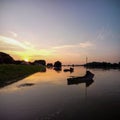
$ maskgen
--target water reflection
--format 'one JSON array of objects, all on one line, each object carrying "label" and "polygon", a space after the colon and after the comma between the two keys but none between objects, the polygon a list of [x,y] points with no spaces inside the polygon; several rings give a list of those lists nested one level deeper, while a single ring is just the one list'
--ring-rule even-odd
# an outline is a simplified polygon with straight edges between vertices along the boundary
[{"label": "water reflection", "polygon": [[87,88],[89,86],[95,81],[92,79],[88,80],[90,81],[86,80],[88,81],[78,81],[80,80],[72,81],[67,81],[68,86],[69,85],[73,85],[76,84],[77,85],[83,83],[85,83]]},{"label": "water reflection", "polygon": [[[7,86],[17,82],[20,80],[24,79],[25,77],[25,79],[35,73],[30,74],[29,72],[29,74],[18,77],[18,78],[7,81],[8,80],[1,82],[0,83],[0,89]],[[45,68],[41,71],[39,72],[44,73],[46,72],[46,67],[44,67]]]},{"label": "water reflection", "polygon": [[[50,69],[46,69],[46,72],[43,73],[39,72],[32,75],[22,80],[10,85],[0,89],[0,116],[1,120],[47,120],[45,119],[54,120],[81,120],[79,119],[86,120],[106,120],[109,118],[115,119],[115,115],[117,117],[119,116],[120,100],[120,81],[119,79],[120,71],[116,70],[104,71],[103,70],[89,69],[91,73],[94,73],[94,81],[93,78],[92,78],[86,81],[82,81],[82,82],[78,81],[77,85],[68,85],[66,84],[68,76],[81,76],[85,77],[86,71],[87,70],[83,67],[74,67],[74,71],[73,73],[61,71],[59,73],[54,70]],[[31,85],[31,87],[27,86]],[[21,86],[22,84],[24,87]]]},{"label": "water reflection", "polygon": [[62,69],[61,67],[54,67],[54,70],[59,73],[63,70]]},{"label": "water reflection", "polygon": [[110,68],[112,67],[84,67],[91,70],[101,70],[105,71],[116,70],[120,71],[120,68],[114,67]]}]

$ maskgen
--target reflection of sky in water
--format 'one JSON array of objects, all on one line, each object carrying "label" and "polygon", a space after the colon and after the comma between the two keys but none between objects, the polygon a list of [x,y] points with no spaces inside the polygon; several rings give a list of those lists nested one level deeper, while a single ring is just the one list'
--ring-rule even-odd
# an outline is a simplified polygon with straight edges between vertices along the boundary
[{"label": "reflection of sky in water", "polygon": [[[19,85],[29,83],[34,83],[36,85],[47,84],[47,85],[51,84],[66,85],[66,79],[70,76],[81,76],[85,74],[85,70],[82,68],[78,68],[80,69],[75,68],[75,71],[73,73],[60,71],[61,72],[54,71],[56,70],[47,69],[47,72],[39,72],[32,75],[24,79],[13,84],[8,86],[3,89],[0,90],[0,92],[6,91],[7,92],[19,90],[21,88],[18,88]],[[33,87],[35,87],[34,85]],[[22,87],[21,89],[23,89]]]},{"label": "reflection of sky in water", "polygon": [[[119,94],[120,96],[120,84],[119,75],[120,71],[116,70],[111,70],[91,69],[90,71],[94,73],[95,74],[94,81],[90,86],[86,88],[84,83],[76,85],[67,85],[67,78],[70,76],[83,76],[85,73],[85,69],[81,67],[75,67],[75,71],[71,74],[68,72],[63,72],[57,73],[56,71],[47,69],[47,72],[43,73],[36,73],[24,79],[6,87],[0,89],[0,116],[6,120],[8,116],[8,118],[14,120],[30,120],[37,119],[44,120],[48,119],[53,120],[58,118],[62,120],[61,115],[63,118],[63,120],[70,120],[74,117],[75,119],[80,118],[83,120],[86,120],[94,117],[96,120],[95,115],[100,115],[100,119],[104,119],[105,115],[107,119],[109,114],[113,117],[117,112],[117,111],[120,106],[120,102],[119,104],[120,99]],[[20,85],[27,83],[34,83],[34,85],[33,86],[21,87],[17,87]]]}]

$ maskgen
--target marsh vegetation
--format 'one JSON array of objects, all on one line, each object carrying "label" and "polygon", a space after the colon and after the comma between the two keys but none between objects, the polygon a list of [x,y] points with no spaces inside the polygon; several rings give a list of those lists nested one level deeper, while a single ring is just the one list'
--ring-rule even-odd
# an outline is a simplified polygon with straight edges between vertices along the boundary
[{"label": "marsh vegetation", "polygon": [[15,82],[32,74],[36,72],[43,72],[47,69],[43,66],[29,65],[22,65],[8,64],[1,64],[0,67],[0,87],[4,86],[11,83]]}]

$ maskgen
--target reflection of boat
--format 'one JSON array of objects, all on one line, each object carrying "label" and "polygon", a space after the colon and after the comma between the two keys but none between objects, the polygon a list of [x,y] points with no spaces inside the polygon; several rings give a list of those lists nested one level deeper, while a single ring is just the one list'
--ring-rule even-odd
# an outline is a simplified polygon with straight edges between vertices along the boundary
[{"label": "reflection of boat", "polygon": [[70,67],[70,69],[64,69],[64,72],[69,72],[67,71],[72,72],[75,71],[73,70],[75,69]]},{"label": "reflection of boat", "polygon": [[86,87],[87,87],[94,82],[93,81],[94,74],[89,71],[86,71],[86,72],[85,76],[79,77],[72,77],[67,79],[68,83],[68,85],[74,84],[85,83],[86,83]]}]

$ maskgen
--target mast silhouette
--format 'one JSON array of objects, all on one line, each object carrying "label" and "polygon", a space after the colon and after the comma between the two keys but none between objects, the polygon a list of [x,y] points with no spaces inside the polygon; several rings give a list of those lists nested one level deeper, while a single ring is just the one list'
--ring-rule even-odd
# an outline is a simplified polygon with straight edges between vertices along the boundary
[{"label": "mast silhouette", "polygon": [[88,61],[88,57],[86,55],[86,65]]},{"label": "mast silhouette", "polygon": [[86,73],[87,71],[87,67],[88,57],[86,55]]}]

